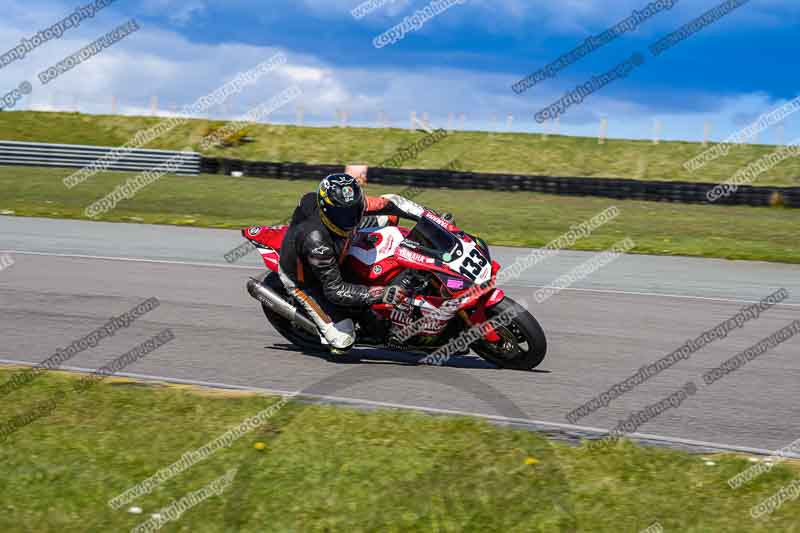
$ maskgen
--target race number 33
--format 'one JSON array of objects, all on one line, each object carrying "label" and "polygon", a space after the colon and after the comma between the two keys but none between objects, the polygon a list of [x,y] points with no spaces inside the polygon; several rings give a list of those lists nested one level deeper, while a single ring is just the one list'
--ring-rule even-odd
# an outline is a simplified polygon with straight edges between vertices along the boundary
[{"label": "race number 33", "polygon": [[474,282],[478,275],[482,272],[488,261],[477,249],[473,249],[467,258],[465,258],[460,267],[460,272]]}]

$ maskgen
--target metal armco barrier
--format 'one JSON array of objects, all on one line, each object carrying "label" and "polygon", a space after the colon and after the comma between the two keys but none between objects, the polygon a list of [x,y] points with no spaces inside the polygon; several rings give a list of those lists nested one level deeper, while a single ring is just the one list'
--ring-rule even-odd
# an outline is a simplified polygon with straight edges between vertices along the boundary
[{"label": "metal armco barrier", "polygon": [[[88,166],[116,148],[111,147],[34,143],[9,141],[0,141],[0,165],[32,166],[37,167],[57,167],[80,168]],[[176,166],[178,175],[198,175],[201,167],[201,157],[199,153],[141,149],[131,150],[121,158],[108,164],[107,170],[120,171],[142,171],[155,169],[183,153],[183,158]]]},{"label": "metal armco barrier", "polygon": [[[429,170],[369,167],[369,183],[430,188],[493,190],[500,191],[526,191],[562,195],[608,197],[606,198],[687,203],[709,203],[705,195],[717,184],[670,181],[645,181],[626,179],[562,177],[515,175]],[[320,179],[326,175],[342,171],[344,165],[311,165],[300,163],[281,163],[248,161],[203,157],[201,164],[201,172],[211,174],[229,174],[233,171],[240,171],[246,176],[282,179]],[[783,205],[800,209],[800,187],[768,187],[740,186],[737,192],[727,197],[719,198],[714,204],[761,206],[771,205],[777,192]]]}]

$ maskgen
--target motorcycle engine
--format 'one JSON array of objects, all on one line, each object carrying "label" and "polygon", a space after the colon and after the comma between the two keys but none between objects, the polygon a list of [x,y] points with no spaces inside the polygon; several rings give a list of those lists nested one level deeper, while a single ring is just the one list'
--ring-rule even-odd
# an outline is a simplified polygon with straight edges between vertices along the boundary
[{"label": "motorcycle engine", "polygon": [[[432,283],[433,274],[412,270],[407,270],[398,276],[396,284],[402,287],[410,297],[404,304],[396,306],[390,314],[390,337],[396,342],[411,345],[429,345],[438,339],[456,312],[441,306],[437,307],[428,302],[416,298],[417,296],[442,296],[441,290]],[[416,306],[410,303],[416,299]]]}]

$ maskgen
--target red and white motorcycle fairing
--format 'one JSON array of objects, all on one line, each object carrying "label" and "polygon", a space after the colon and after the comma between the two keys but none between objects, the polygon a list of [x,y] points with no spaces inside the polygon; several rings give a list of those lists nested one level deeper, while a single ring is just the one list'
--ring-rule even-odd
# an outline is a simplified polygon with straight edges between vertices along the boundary
[{"label": "red and white motorcycle fairing", "polygon": [[[477,306],[479,310],[472,315],[475,324],[485,321],[485,310],[499,303],[505,297],[502,290],[491,288],[491,281],[499,267],[498,263],[486,261],[476,241],[468,236],[461,237],[457,248],[439,260],[401,245],[411,230],[396,226],[360,229],[353,237],[342,267],[343,275],[351,281],[372,286],[389,285],[396,276],[408,268],[437,273],[449,296],[416,296],[411,304],[401,307],[385,304],[377,304],[372,307],[378,314],[390,320],[395,331],[400,331],[417,321],[420,328],[414,331],[423,336],[435,337],[441,333],[459,310]],[[255,227],[243,228],[242,235],[255,245],[268,269],[278,273],[280,248],[288,226]],[[449,231],[458,232],[458,228],[428,210],[422,216]],[[486,333],[487,340],[497,341],[496,334],[491,330]],[[418,309],[424,320],[414,319],[414,309]],[[458,305],[444,305],[447,301],[451,302],[458,297]],[[485,284],[490,288],[477,290],[473,287]]]}]

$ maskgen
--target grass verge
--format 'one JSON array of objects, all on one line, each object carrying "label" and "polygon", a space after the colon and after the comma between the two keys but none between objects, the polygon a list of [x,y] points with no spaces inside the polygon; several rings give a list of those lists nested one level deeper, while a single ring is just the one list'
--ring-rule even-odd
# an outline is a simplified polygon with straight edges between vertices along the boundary
[{"label": "grass verge", "polygon": [[[425,189],[414,200],[439,211],[452,211],[463,229],[481,236],[494,245],[541,247],[570,229],[570,225],[579,224],[611,205],[617,205],[622,212],[618,218],[577,243],[575,249],[604,250],[628,235],[636,242],[635,253],[695,256],[800,263],[800,245],[796,234],[800,223],[800,209],[671,204],[584,197],[566,197],[524,192],[463,191]],[[132,199],[123,202],[98,220],[230,228],[283,223],[290,215],[301,195],[316,188],[317,182],[228,177],[220,175],[205,175],[197,177],[166,176],[141,191]],[[0,214],[81,219],[88,205],[107,194],[133,174],[124,173],[101,173],[70,191],[60,182],[71,170],[0,166]],[[368,186],[369,194],[404,193],[401,187]]]},{"label": "grass verge", "polygon": [[[776,150],[774,145],[741,145],[731,150],[730,154],[693,173],[681,168],[684,162],[705,150],[701,143],[665,142],[655,145],[648,141],[610,139],[600,146],[596,138],[574,137],[518,133],[454,132],[451,136],[404,164],[406,168],[441,169],[457,158],[465,171],[580,177],[630,178],[644,180],[719,182],[728,179],[749,163]],[[400,129],[282,127],[260,124],[248,127],[247,132],[255,141],[236,147],[213,150],[205,155],[240,159],[334,164],[363,163],[376,166],[400,149],[419,139],[422,134]],[[0,139],[6,140],[111,146],[121,146],[139,131],[153,126],[163,119],[152,117],[87,115],[75,113],[26,112],[0,113]],[[162,136],[147,147],[162,149],[181,149],[190,146],[197,150],[208,127],[220,127],[224,121],[191,120]],[[800,186],[800,159],[790,158],[759,177],[753,185]]]},{"label": "grass verge", "polygon": [[[788,502],[763,520],[750,518],[749,509],[794,480],[800,472],[793,464],[779,465],[734,492],[725,481],[753,464],[745,458],[729,455],[713,456],[713,467],[696,455],[621,442],[603,449],[548,442],[536,433],[500,428],[475,419],[438,417],[403,411],[370,411],[289,402],[263,425],[116,511],[106,502],[276,402],[277,398],[138,384],[127,380],[110,380],[78,394],[73,389],[77,376],[48,372],[4,402],[3,423],[64,390],[65,397],[50,414],[12,433],[0,446],[4,475],[0,477],[0,530],[52,532],[128,531],[176,500],[203,487],[233,468],[239,469],[230,487],[189,509],[166,530],[201,532],[234,531],[575,531],[598,532],[639,531],[657,522],[667,531],[702,532],[712,531],[749,532],[796,531],[800,513],[799,503]],[[0,378],[4,383],[14,370],[0,367]],[[144,512],[132,515],[133,505]]]}]

